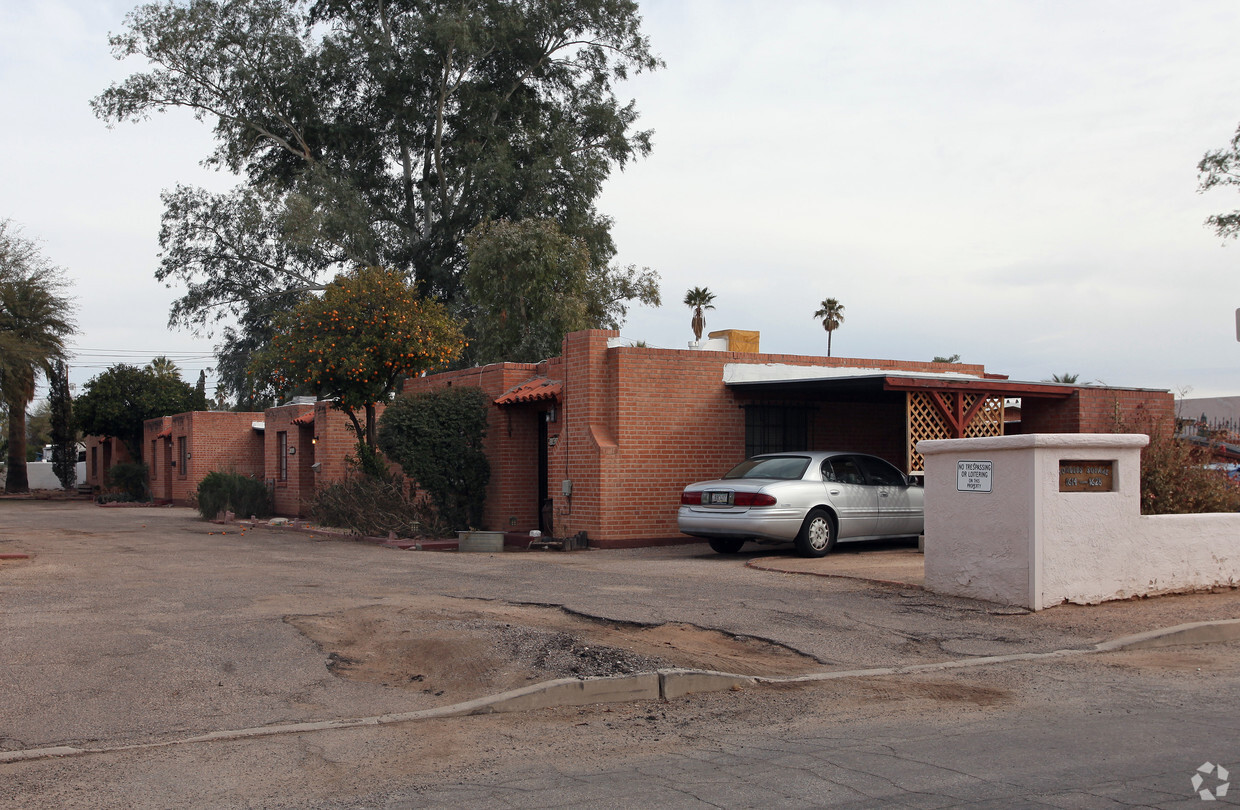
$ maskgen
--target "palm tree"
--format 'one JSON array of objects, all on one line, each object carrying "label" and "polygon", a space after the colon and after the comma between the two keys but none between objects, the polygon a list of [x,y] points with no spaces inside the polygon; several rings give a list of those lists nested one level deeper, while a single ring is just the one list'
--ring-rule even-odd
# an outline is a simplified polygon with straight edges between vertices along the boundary
[{"label": "palm tree", "polygon": [[706,322],[704,315],[704,310],[714,309],[713,302],[716,296],[706,288],[694,287],[687,292],[683,302],[695,311],[691,323],[691,327],[695,335],[695,341],[700,341]]},{"label": "palm tree", "polygon": [[176,364],[168,357],[162,355],[154,358],[147,366],[147,369],[151,371],[157,376],[163,378],[181,380],[180,370]]},{"label": "palm tree", "polygon": [[814,313],[814,318],[822,321],[824,329],[828,336],[828,358],[831,354],[832,333],[844,322],[843,307],[837,299],[827,298],[822,301],[819,310]]},{"label": "palm tree", "polygon": [[1053,374],[1050,382],[1069,384],[1075,384],[1080,376],[1075,373],[1065,373],[1063,374]]},{"label": "palm tree", "polygon": [[36,244],[20,236],[9,220],[0,220],[0,393],[8,410],[8,463],[5,488],[8,493],[26,492],[29,488],[26,465],[26,408],[34,398],[37,375],[41,372],[50,374],[52,362],[65,359],[64,339],[75,331],[71,316],[71,302],[61,294],[65,284],[62,271],[48,262],[41,254]]}]

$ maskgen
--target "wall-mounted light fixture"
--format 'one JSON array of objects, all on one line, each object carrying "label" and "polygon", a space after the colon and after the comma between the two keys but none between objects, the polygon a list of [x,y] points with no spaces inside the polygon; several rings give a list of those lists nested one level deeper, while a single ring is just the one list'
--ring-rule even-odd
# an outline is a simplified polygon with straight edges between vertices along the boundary
[{"label": "wall-mounted light fixture", "polygon": [[545,412],[545,416],[546,422],[551,423],[555,423],[557,420],[557,409],[553,407],[546,411]]},{"label": "wall-mounted light fixture", "polygon": [[188,459],[192,458],[192,452],[187,452],[185,455],[186,459]]},{"label": "wall-mounted light fixture", "polygon": [[292,446],[289,446],[287,451],[288,455],[292,456],[296,454],[296,447]]},{"label": "wall-mounted light fixture", "polygon": [[312,445],[317,444],[317,442],[319,438],[316,434],[312,439]]}]

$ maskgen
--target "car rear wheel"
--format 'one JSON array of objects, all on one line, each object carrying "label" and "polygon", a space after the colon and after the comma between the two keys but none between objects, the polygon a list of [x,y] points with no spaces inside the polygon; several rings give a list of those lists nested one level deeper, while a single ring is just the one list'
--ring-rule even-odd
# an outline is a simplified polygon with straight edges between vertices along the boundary
[{"label": "car rear wheel", "polygon": [[745,540],[731,539],[721,539],[718,538],[709,540],[710,547],[716,552],[722,554],[733,554],[738,552],[744,544]]},{"label": "car rear wheel", "polygon": [[808,515],[795,541],[796,549],[801,556],[810,557],[823,557],[834,547],[836,540],[836,530],[830,513],[823,509],[813,509]]}]

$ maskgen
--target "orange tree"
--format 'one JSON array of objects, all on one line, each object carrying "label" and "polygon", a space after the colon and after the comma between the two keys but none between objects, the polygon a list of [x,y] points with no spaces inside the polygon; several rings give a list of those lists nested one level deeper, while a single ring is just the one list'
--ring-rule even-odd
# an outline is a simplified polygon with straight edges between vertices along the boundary
[{"label": "orange tree", "polygon": [[[373,454],[376,432],[375,405],[390,400],[400,380],[442,366],[459,356],[465,345],[461,323],[450,316],[444,306],[437,301],[421,298],[400,274],[380,267],[368,267],[336,277],[320,296],[312,296],[275,320],[275,339],[256,357],[252,369],[256,375],[267,376],[279,391],[310,391],[320,397],[334,398],[334,405],[348,415],[364,452]],[[364,425],[358,415],[364,413]]]}]

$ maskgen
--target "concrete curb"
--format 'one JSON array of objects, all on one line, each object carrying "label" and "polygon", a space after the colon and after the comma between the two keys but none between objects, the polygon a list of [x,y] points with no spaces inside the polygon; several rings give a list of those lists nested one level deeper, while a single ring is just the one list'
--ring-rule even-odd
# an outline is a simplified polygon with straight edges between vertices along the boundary
[{"label": "concrete curb", "polygon": [[163,748],[171,746],[404,723],[417,721],[590,704],[672,699],[695,693],[738,690],[753,685],[810,683],[823,681],[944,671],[1023,661],[1045,660],[1111,652],[1183,645],[1226,643],[1240,640],[1240,618],[1185,624],[1124,637],[1085,648],[991,656],[936,663],[824,672],[784,677],[752,676],[704,670],[668,669],[615,677],[557,679],[452,705],[402,713],[324,721],[314,721],[211,732],[202,735],[144,743],[90,748],[60,746],[0,752],[0,765],[37,760]]},{"label": "concrete curb", "polygon": [[1095,645],[1093,651],[1102,652],[1156,648],[1168,646],[1225,643],[1240,640],[1240,619],[1230,619],[1190,623],[1134,635],[1124,637]]}]

